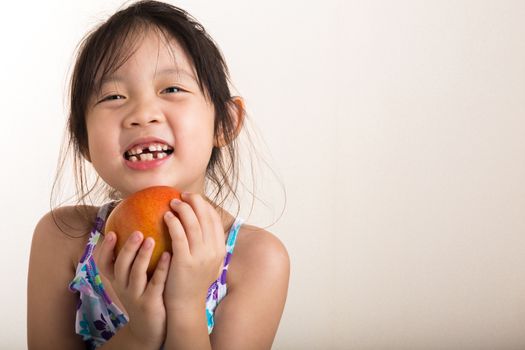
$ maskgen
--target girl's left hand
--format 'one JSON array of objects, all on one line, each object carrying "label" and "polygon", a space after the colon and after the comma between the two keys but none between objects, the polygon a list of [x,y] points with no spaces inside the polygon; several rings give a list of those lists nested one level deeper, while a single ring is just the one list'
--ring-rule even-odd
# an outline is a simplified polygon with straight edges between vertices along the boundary
[{"label": "girl's left hand", "polygon": [[164,302],[167,309],[185,307],[189,305],[200,305],[205,303],[208,289],[213,282],[219,277],[226,252],[225,237],[221,218],[216,210],[200,194],[186,193],[182,195],[182,202],[175,199],[169,204],[177,216],[173,215],[172,211],[166,213],[164,219],[168,227],[172,241],[172,249],[173,253],[164,292]]}]

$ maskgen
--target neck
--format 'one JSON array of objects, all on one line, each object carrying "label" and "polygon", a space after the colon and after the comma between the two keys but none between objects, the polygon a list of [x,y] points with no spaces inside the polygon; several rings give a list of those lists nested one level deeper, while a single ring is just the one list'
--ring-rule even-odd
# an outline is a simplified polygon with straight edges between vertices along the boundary
[{"label": "neck", "polygon": [[215,208],[219,214],[220,217],[222,222],[223,228],[225,235],[227,235],[229,231],[235,220],[235,217],[234,217],[227,211],[220,207]]}]

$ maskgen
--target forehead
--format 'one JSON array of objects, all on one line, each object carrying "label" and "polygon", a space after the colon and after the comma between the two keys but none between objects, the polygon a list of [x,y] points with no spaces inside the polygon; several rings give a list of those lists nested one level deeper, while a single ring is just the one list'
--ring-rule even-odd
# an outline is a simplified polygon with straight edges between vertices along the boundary
[{"label": "forehead", "polygon": [[123,80],[128,76],[139,73],[149,73],[155,76],[167,75],[171,75],[175,74],[182,78],[191,79],[197,81],[194,67],[191,60],[182,46],[177,39],[161,30],[149,28],[142,32],[136,31],[135,33],[128,36],[122,45],[116,47],[115,51],[107,55],[104,63],[96,74],[95,83],[95,87],[101,87],[106,83],[112,81]]}]

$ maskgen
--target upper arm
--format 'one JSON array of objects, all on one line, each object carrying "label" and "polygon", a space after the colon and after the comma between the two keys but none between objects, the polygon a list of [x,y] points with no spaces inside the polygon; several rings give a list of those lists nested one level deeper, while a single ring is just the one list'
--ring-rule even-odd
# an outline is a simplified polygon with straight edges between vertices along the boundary
[{"label": "upper arm", "polygon": [[[80,336],[75,334],[75,315],[77,300],[77,296],[68,289],[69,283],[74,276],[74,270],[72,264],[73,251],[79,246],[78,239],[69,238],[59,230],[49,212],[40,220],[35,229],[32,241],[29,265],[27,299],[27,340],[29,349],[85,349],[85,345]],[[64,213],[64,210],[59,210],[59,213]]]},{"label": "upper arm", "polygon": [[[288,254],[282,243],[273,235],[265,231],[251,232],[242,244],[237,243],[228,272],[228,293],[218,306],[215,313],[215,326],[211,335],[211,341],[214,349],[270,349],[274,339],[283,311],[288,288],[290,265]],[[235,283],[231,284],[233,276]]]}]

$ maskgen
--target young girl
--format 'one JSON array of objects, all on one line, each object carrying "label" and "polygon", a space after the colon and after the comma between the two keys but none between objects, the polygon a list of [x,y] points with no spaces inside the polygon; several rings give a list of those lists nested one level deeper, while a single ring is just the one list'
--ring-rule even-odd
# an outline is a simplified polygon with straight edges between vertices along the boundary
[{"label": "young girl", "polygon": [[[271,347],[284,308],[289,278],[289,257],[282,243],[271,233],[243,223],[241,218],[233,216],[204,194],[208,181],[214,182],[220,194],[225,187],[233,189],[229,177],[235,164],[236,138],[242,127],[245,116],[243,100],[230,94],[227,69],[219,50],[201,26],[184,11],[170,5],[153,1],[142,1],[118,12],[86,37],[81,45],[71,81],[71,108],[68,124],[70,143],[78,159],[86,159],[111,191],[108,202],[100,207],[76,205],[58,208],[45,215],[36,226],[32,243],[28,282],[28,349],[267,349]],[[127,240],[121,252],[115,256],[114,249],[117,238],[113,231],[103,236],[105,219],[119,200],[137,191],[155,185],[168,185],[185,192],[181,201],[171,201],[171,210],[164,217],[173,242],[173,254],[164,253],[151,279],[147,279],[146,270],[155,242],[138,231]]]}]

